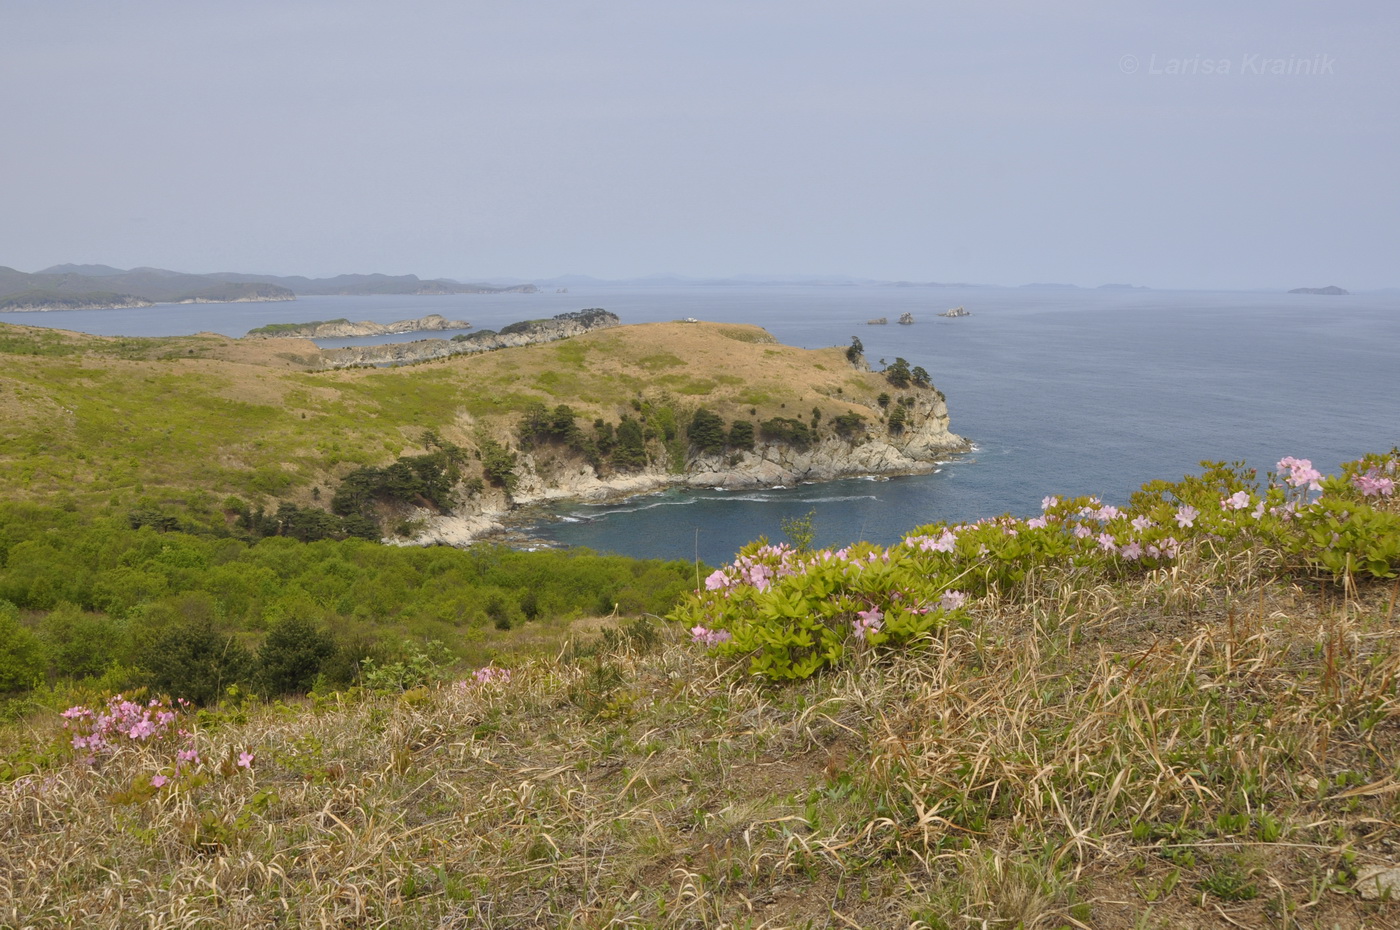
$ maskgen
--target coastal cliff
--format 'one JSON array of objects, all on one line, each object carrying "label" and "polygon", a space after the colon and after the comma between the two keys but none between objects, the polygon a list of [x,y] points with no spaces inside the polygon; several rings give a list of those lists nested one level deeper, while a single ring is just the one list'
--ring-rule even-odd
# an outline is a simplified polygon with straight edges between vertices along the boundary
[{"label": "coastal cliff", "polygon": [[555,449],[537,449],[518,455],[512,492],[491,489],[446,514],[420,508],[413,513],[421,528],[409,542],[421,545],[464,545],[502,529],[519,509],[566,500],[600,502],[659,492],[676,487],[739,489],[775,487],[867,476],[889,477],[933,472],[948,456],[969,451],[972,444],[950,430],[945,396],[932,386],[914,392],[908,420],[915,425],[894,436],[877,426],[850,437],[829,435],[804,446],[781,441],[757,442],[751,450],[685,454],[683,465],[653,459],[636,471],[603,471],[579,456]]},{"label": "coastal cliff", "polygon": [[[0,323],[7,354],[0,395],[8,441],[0,444],[0,479],[19,501],[65,494],[79,511],[125,508],[133,525],[200,528],[250,536],[284,535],[306,540],[358,536],[404,543],[464,543],[521,518],[520,508],[567,498],[599,501],[681,487],[745,488],[925,472],[969,445],[951,431],[945,401],[926,371],[897,358],[885,371],[870,371],[856,345],[811,350],[785,346],[760,327],[699,321],[625,325],[605,310],[587,310],[451,340],[425,340],[438,351],[467,352],[414,365],[334,367],[324,356],[423,359],[422,343],[324,352],[305,339],[232,339],[214,334],[154,339],[108,338]],[[44,469],[33,450],[80,449],[82,466],[70,474]],[[128,466],[141,462],[139,482]]]}]

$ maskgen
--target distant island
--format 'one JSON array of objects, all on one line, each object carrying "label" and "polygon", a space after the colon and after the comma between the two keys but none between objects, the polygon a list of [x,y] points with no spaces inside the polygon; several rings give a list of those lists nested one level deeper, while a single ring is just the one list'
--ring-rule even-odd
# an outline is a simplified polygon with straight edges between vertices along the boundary
[{"label": "distant island", "polygon": [[126,270],[104,265],[63,263],[31,274],[0,265],[0,311],[119,309],[150,306],[156,303],[196,304],[295,300],[299,296],[424,295],[534,293],[539,289],[531,283],[504,286],[464,283],[449,279],[423,280],[414,275],[350,274],[327,278],[287,277],[226,272],[207,274],[190,274],[149,267]]},{"label": "distant island", "polygon": [[1326,295],[1329,296],[1344,296],[1349,295],[1349,291],[1337,286],[1333,285],[1319,288],[1312,288],[1304,287],[1292,289],[1287,293],[1294,294]]},{"label": "distant island", "polygon": [[421,332],[468,329],[472,326],[469,322],[449,320],[438,314],[431,314],[421,318],[405,320],[387,324],[380,324],[368,321],[354,322],[342,318],[326,321],[314,321],[302,323],[282,323],[270,324],[248,331],[247,338],[337,338],[392,335]]},{"label": "distant island", "polygon": [[970,312],[961,306],[949,309],[938,316],[949,318],[954,318],[970,316]]}]

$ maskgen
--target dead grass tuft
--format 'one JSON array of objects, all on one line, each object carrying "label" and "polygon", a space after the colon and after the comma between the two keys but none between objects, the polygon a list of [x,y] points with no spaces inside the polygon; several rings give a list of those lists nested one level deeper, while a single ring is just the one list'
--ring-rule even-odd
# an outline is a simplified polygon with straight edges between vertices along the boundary
[{"label": "dead grass tuft", "polygon": [[[524,662],[504,687],[440,687],[397,695],[356,695],[217,714],[198,728],[204,776],[131,800],[163,763],[153,752],[129,747],[96,768],[62,760],[0,788],[0,926],[46,926],[743,927],[1381,927],[1398,920],[1394,902],[1360,900],[1351,890],[1359,870],[1400,860],[1400,652],[1389,584],[1352,591],[1272,579],[1266,553],[1223,566],[1205,555],[1131,584],[1089,586],[1071,572],[1044,574],[909,652],[789,687],[767,687],[672,640],[655,646],[618,637],[559,659]],[[247,749],[258,754],[252,773],[219,762]],[[56,721],[41,720],[30,742],[55,731]]]}]

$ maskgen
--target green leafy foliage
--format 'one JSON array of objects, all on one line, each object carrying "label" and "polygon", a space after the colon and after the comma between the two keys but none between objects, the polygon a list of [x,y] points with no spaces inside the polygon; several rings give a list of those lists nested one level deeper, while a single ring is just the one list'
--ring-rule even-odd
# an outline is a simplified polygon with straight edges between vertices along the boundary
[{"label": "green leafy foliage", "polygon": [[[66,510],[0,502],[0,597],[13,604],[0,612],[0,662],[7,688],[23,690],[46,678],[52,682],[116,675],[112,687],[131,687],[155,677],[175,697],[193,697],[177,662],[160,664],[161,638],[169,631],[178,641],[171,646],[213,652],[232,637],[235,645],[256,650],[263,661],[212,675],[193,667],[192,689],[213,696],[217,682],[245,681],[270,690],[306,681],[283,656],[275,676],[257,671],[278,651],[262,653],[268,638],[292,617],[334,633],[338,647],[319,669],[327,681],[345,685],[356,678],[362,658],[393,661],[385,646],[405,639],[450,641],[459,654],[483,661],[496,641],[495,623],[562,625],[578,617],[620,608],[622,614],[663,613],[693,584],[694,567],[686,563],[597,555],[586,550],[523,552],[482,545],[469,550],[383,546],[356,538],[303,543],[286,536],[251,539],[130,528],[123,517],[96,522]],[[211,646],[204,625],[215,631],[217,641]],[[301,646],[320,656],[314,641]]]},{"label": "green leafy foliage", "polygon": [[270,628],[257,653],[257,677],[260,688],[266,695],[303,694],[310,691],[327,660],[337,651],[334,637],[305,616],[292,615],[285,617]]},{"label": "green leafy foliage", "polygon": [[616,444],[612,452],[611,459],[614,466],[623,469],[643,468],[647,463],[647,456],[642,424],[637,420],[629,416],[623,416],[616,430]]},{"label": "green leafy foliage", "polygon": [[254,657],[233,636],[218,630],[211,619],[201,618],[173,625],[153,637],[144,660],[149,684],[158,692],[182,697],[198,705],[208,705],[220,699],[228,687],[249,681],[255,672]]},{"label": "green leafy foliage", "polygon": [[853,438],[864,433],[868,422],[864,416],[853,412],[837,415],[832,421],[833,427],[838,435],[847,439]]},{"label": "green leafy foliage", "polygon": [[780,442],[802,448],[810,445],[814,437],[809,425],[800,420],[783,417],[776,417],[760,423],[759,431],[761,438],[769,442]]},{"label": "green leafy foliage", "polygon": [[[339,516],[368,515],[375,500],[385,500],[430,507],[444,512],[453,506],[452,489],[461,474],[455,456],[447,450],[439,450],[423,455],[402,457],[390,465],[383,467],[366,466],[354,470],[342,480],[332,499],[331,508]],[[483,448],[483,461],[487,458],[487,451]]]},{"label": "green leafy foliage", "polygon": [[861,340],[857,337],[852,337],[851,344],[846,350],[845,354],[848,361],[853,365],[858,365],[864,354],[864,348]]},{"label": "green leafy foliage", "polygon": [[737,450],[752,450],[755,442],[755,430],[752,422],[745,420],[736,420],[731,425],[727,440],[729,446]]},{"label": "green leafy foliage", "polygon": [[1072,567],[1081,582],[1121,580],[1173,564],[1189,546],[1219,558],[1266,549],[1293,555],[1293,571],[1324,570],[1335,577],[1391,578],[1400,572],[1399,451],[1346,465],[1342,477],[1322,479],[1306,460],[1284,459],[1266,487],[1242,464],[1203,462],[1204,473],[1175,482],[1150,482],[1122,509],[1091,498],[1044,499],[1042,516],[1021,520],[1008,515],[960,525],[935,524],[914,530],[902,542],[886,548],[860,544],[836,551],[804,552],[809,537],[801,525],[788,530],[797,548],[754,544],[706,580],[706,589],[685,600],[670,616],[690,628],[694,639],[730,657],[748,656],[752,674],[775,680],[800,679],[841,663],[853,653],[910,646],[960,612],[965,602],[987,596],[1010,597],[1033,574]]},{"label": "green leafy foliage", "polygon": [[716,414],[702,407],[697,409],[691,417],[688,433],[691,446],[702,454],[711,454],[723,451],[727,443],[723,420]]},{"label": "green leafy foliage", "polygon": [[37,685],[41,678],[44,668],[42,643],[34,633],[21,624],[18,611],[12,603],[0,599],[0,694],[26,690]]}]

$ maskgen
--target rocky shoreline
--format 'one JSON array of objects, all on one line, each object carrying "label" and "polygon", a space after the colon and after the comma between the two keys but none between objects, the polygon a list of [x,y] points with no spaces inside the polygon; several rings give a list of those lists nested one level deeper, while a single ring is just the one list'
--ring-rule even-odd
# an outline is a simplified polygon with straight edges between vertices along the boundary
[{"label": "rocky shoreline", "polygon": [[620,325],[621,320],[614,314],[598,308],[559,314],[551,319],[525,321],[509,325],[498,332],[487,330],[457,336],[452,339],[427,339],[410,342],[321,350],[322,365],[327,368],[344,368],[365,365],[387,365],[408,363],[505,348],[517,347],[568,338],[596,330]]},{"label": "rocky shoreline", "polygon": [[276,324],[258,328],[247,333],[247,338],[342,338],[404,334],[418,332],[444,331],[470,329],[471,323],[464,321],[447,319],[439,314],[430,314],[420,318],[403,320],[381,325],[370,321],[351,322],[343,319],[310,322],[303,324]]},{"label": "rocky shoreline", "polygon": [[537,522],[528,515],[551,504],[567,501],[608,503],[678,488],[760,489],[867,476],[890,477],[931,473],[950,455],[971,451],[972,443],[950,431],[946,404],[941,393],[931,389],[918,405],[920,426],[897,436],[869,434],[858,439],[826,438],[803,449],[784,443],[758,443],[753,450],[729,455],[718,454],[690,456],[683,472],[671,472],[657,462],[638,472],[601,477],[585,462],[573,458],[547,459],[527,452],[520,456],[517,488],[511,495],[488,493],[450,514],[436,514],[422,509],[414,514],[423,528],[408,544],[465,546],[484,539],[502,539],[514,545],[530,536],[520,528]]}]

